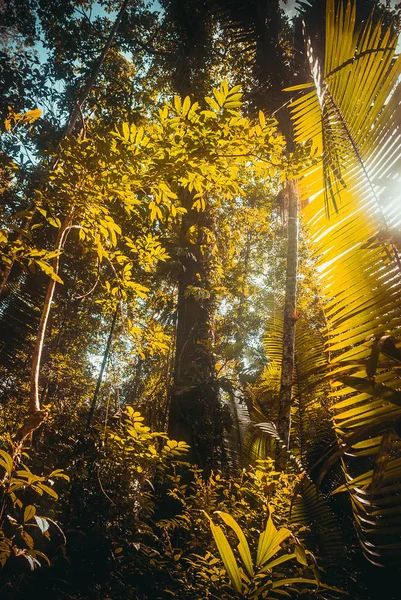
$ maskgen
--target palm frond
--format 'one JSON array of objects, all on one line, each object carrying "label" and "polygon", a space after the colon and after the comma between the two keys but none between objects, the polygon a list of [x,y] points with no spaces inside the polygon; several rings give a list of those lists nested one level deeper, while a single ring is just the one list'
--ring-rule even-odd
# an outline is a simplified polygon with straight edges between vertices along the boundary
[{"label": "palm frond", "polygon": [[225,432],[224,439],[225,450],[228,464],[232,467],[236,468],[240,465],[244,455],[243,450],[244,440],[247,428],[250,422],[248,409],[245,403],[235,394],[235,390],[233,388],[225,390],[226,394],[222,397],[225,399],[224,405],[230,418],[230,428]]},{"label": "palm frond", "polygon": [[[291,437],[291,447],[307,466],[313,464],[325,446],[333,441],[331,419],[327,406],[328,383],[323,378],[327,364],[323,336],[319,326],[313,319],[307,317],[308,312],[312,315],[313,311],[310,305],[298,320],[295,335],[295,349],[292,420]],[[268,306],[269,314],[263,339],[265,351],[269,362],[258,383],[259,394],[251,412],[251,419],[257,424],[276,417],[278,397],[280,385],[283,338],[283,307],[280,301],[274,300]],[[263,437],[260,430],[252,429],[252,435],[248,434],[248,447],[255,453],[257,445],[267,448],[266,442],[259,438]]]},{"label": "palm frond", "polygon": [[[380,21],[374,25],[371,19],[359,32],[355,26],[355,3],[348,2],[345,8],[341,2],[336,11],[334,0],[328,0],[326,14],[326,43],[324,68],[315,57],[311,41],[307,42],[314,89],[292,103],[292,114],[297,142],[311,145],[316,160],[314,165],[305,170],[299,184],[305,207],[302,214],[316,258],[319,283],[328,329],[326,348],[331,370],[334,425],[340,444],[353,440],[353,444],[343,462],[346,483],[340,490],[349,490],[359,538],[366,557],[376,565],[400,560],[401,549],[390,532],[401,520],[401,507],[395,504],[390,491],[397,489],[401,480],[401,467],[397,437],[388,435],[389,425],[401,418],[401,408],[383,393],[384,386],[395,391],[400,387],[399,370],[377,359],[373,387],[372,378],[371,339],[386,335],[396,338],[401,321],[401,274],[396,235],[401,225],[401,214],[395,209],[397,191],[401,178],[401,59],[395,55],[397,40],[390,29],[384,30]],[[368,380],[363,388],[357,380]]]},{"label": "palm frond", "polygon": [[323,562],[328,564],[335,559],[337,566],[344,560],[344,538],[338,525],[337,518],[332,509],[328,498],[318,489],[316,485],[308,475],[302,462],[293,454],[287,448],[280,436],[274,423],[270,422],[253,424],[252,429],[257,430],[264,435],[258,437],[261,444],[264,438],[267,442],[272,439],[276,441],[288,458],[288,468],[292,468],[297,473],[303,475],[295,490],[291,510],[291,518],[293,522],[307,527],[309,531],[306,535],[311,547],[316,546],[319,550],[319,556]]},{"label": "palm frond", "polygon": [[344,537],[338,523],[338,518],[330,504],[330,500],[318,490],[315,483],[306,475],[302,479],[293,502],[291,517],[293,522],[300,523],[311,530],[305,536],[310,545],[317,544],[319,548],[319,554],[323,564],[329,566],[331,561],[336,561],[337,568],[345,562],[344,543]]},{"label": "palm frond", "polygon": [[43,286],[43,276],[30,277],[16,270],[15,274],[9,280],[5,288],[5,292],[0,304],[0,365],[6,369],[16,371],[20,366],[24,355],[31,352],[33,341],[39,321],[40,313],[39,308],[42,304],[44,295]]}]

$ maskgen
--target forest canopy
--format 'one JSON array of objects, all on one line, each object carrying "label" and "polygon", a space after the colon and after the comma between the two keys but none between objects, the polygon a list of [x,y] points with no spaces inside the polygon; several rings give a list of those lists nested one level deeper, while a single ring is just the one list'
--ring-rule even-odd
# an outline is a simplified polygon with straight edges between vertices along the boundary
[{"label": "forest canopy", "polygon": [[401,5],[375,0],[309,0],[286,4],[256,0],[163,0],[149,4],[139,0],[5,0],[0,7],[0,217],[0,594],[2,598],[116,599],[347,598],[366,600],[398,598],[401,557],[401,380],[401,217],[398,194],[401,177],[401,60],[398,50]]}]

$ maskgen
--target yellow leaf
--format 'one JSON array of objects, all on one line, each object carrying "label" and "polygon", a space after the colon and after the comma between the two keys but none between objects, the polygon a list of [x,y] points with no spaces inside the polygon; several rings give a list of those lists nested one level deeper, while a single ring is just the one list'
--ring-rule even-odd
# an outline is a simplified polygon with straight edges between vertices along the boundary
[{"label": "yellow leaf", "polygon": [[231,89],[229,91],[227,95],[230,96],[234,94],[236,94],[241,91],[241,87],[242,86],[238,85],[236,86],[235,86]]},{"label": "yellow leaf", "polygon": [[31,123],[38,119],[42,114],[42,111],[39,109],[32,109],[34,110],[27,111],[22,117],[22,119],[26,121]]},{"label": "yellow leaf", "polygon": [[228,575],[233,586],[236,591],[241,594],[242,590],[242,584],[241,571],[240,571],[236,560],[230,545],[225,535],[220,527],[215,525],[209,516],[205,511],[205,514],[209,520],[211,530],[219,552]]},{"label": "yellow leaf", "polygon": [[5,469],[9,476],[10,475],[11,475],[13,468],[13,462],[12,458],[9,453],[5,451],[0,449],[0,467],[1,465]]},{"label": "yellow leaf", "polygon": [[224,107],[227,108],[236,108],[242,106],[242,102],[238,101],[232,101],[234,102],[228,101],[227,100],[224,104]]},{"label": "yellow leaf", "polygon": [[174,96],[173,102],[174,106],[175,109],[178,114],[181,110],[181,100],[179,96]]},{"label": "yellow leaf", "polygon": [[223,106],[225,102],[226,98],[225,94],[216,89],[215,88],[214,93],[215,97],[219,106],[219,108]]},{"label": "yellow leaf", "polygon": [[143,127],[140,127],[138,130],[135,140],[135,144],[139,145],[141,142],[144,136],[144,131]]},{"label": "yellow leaf", "polygon": [[124,122],[122,125],[122,128],[123,136],[126,141],[130,141],[130,128],[128,124],[129,123]]},{"label": "yellow leaf", "polygon": [[[205,97],[205,100],[209,106],[213,109],[217,111],[220,111],[220,107],[218,104],[213,98],[209,97]],[[204,110],[203,113],[205,112]]]},{"label": "yellow leaf", "polygon": [[22,538],[28,547],[28,548],[33,549],[34,547],[34,541],[32,537],[24,530],[20,530],[22,531],[20,533]]},{"label": "yellow leaf", "polygon": [[52,226],[56,228],[60,228],[61,224],[60,220],[56,217],[52,217],[51,216],[47,217],[47,222]]},{"label": "yellow leaf", "polygon": [[58,494],[50,487],[42,483],[39,483],[38,486],[41,489],[45,492],[50,496],[56,500],[58,499]]},{"label": "yellow leaf", "polygon": [[184,117],[187,116],[191,106],[190,98],[188,97],[189,96],[185,97],[182,108],[182,114]]},{"label": "yellow leaf", "polygon": [[196,117],[196,112],[199,107],[199,103],[197,102],[195,102],[191,107],[188,113],[187,117],[190,121],[194,120],[194,117]]},{"label": "yellow leaf", "polygon": [[101,261],[102,263],[103,255],[103,250],[102,246],[99,241],[96,248],[100,263]]},{"label": "yellow leaf", "polygon": [[270,514],[265,531],[261,533],[258,545],[256,565],[261,566],[269,560],[274,554],[280,550],[282,543],[292,534],[288,529],[284,528],[277,530],[273,523],[272,519]]},{"label": "yellow leaf", "polygon": [[201,114],[202,114],[206,117],[207,117],[211,118],[216,119],[217,117],[216,113],[213,112],[208,110],[203,110]]},{"label": "yellow leaf", "polygon": [[216,514],[218,514],[228,526],[232,528],[236,534],[239,540],[238,550],[239,552],[245,567],[250,577],[253,577],[254,571],[249,546],[244,534],[241,528],[235,520],[227,513],[220,511],[216,511]]},{"label": "yellow leaf", "polygon": [[56,274],[52,266],[45,262],[44,261],[36,260],[36,263],[42,271],[43,271],[48,275],[54,280],[59,283],[63,284],[63,280]]},{"label": "yellow leaf", "polygon": [[31,505],[29,505],[25,507],[24,514],[24,519],[23,517],[24,522],[26,522],[32,519],[36,513],[36,509],[35,506]]},{"label": "yellow leaf", "polygon": [[[220,86],[220,92],[225,96],[229,95],[228,86],[227,80],[223,80]],[[234,93],[232,89],[231,92],[232,93]]]}]

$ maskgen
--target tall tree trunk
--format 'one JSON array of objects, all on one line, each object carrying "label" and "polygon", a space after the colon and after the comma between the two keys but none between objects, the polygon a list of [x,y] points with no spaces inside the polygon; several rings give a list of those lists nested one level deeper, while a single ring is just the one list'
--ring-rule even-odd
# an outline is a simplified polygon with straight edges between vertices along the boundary
[{"label": "tall tree trunk", "polygon": [[[29,414],[32,414],[40,410],[39,383],[40,366],[43,353],[44,341],[53,298],[55,289],[57,283],[54,279],[50,279],[47,290],[40,320],[38,333],[33,352],[31,370],[30,394],[29,405]],[[64,246],[67,236],[71,226],[72,215],[70,214],[62,224],[59,230],[56,241],[56,250],[61,251]],[[56,275],[59,275],[59,264],[60,258],[58,254],[53,260],[53,268]]]},{"label": "tall tree trunk", "polygon": [[[114,23],[107,40],[98,59],[94,65],[90,74],[87,78],[84,86],[79,94],[73,107],[70,112],[70,115],[64,133],[57,145],[56,153],[51,160],[47,168],[51,171],[56,168],[58,161],[58,150],[63,140],[72,133],[75,125],[78,119],[81,115],[83,106],[91,91],[95,83],[108,52],[114,40],[122,19],[127,9],[130,0],[124,0],[124,1]],[[15,261],[13,260],[4,270],[1,276],[0,287],[0,298],[3,296],[4,288],[7,282]],[[28,232],[34,216],[30,216],[25,221],[22,227],[22,231],[17,235],[17,240],[21,240],[25,232]]]},{"label": "tall tree trunk", "polygon": [[[181,268],[178,278],[178,293],[176,339],[173,385],[170,391],[170,403],[168,431],[171,438],[186,441],[191,447],[189,459],[203,469],[206,476],[214,469],[221,466],[223,450],[223,429],[219,390],[216,378],[215,358],[213,353],[214,333],[213,321],[215,306],[211,282],[212,263],[207,253],[211,243],[207,241],[205,228],[213,229],[213,216],[208,206],[205,211],[199,212],[192,210],[193,194],[182,189],[181,202],[188,212],[182,217],[182,239],[188,238],[189,229],[194,226],[198,233],[196,242],[188,242],[180,257]],[[209,38],[209,20],[205,7],[201,2],[193,12],[187,0],[168,3],[169,14],[178,34],[173,81],[177,91],[182,98],[193,93],[198,97],[203,94],[207,81],[204,65],[208,58]]]},{"label": "tall tree trunk", "polygon": [[[288,222],[287,226],[288,238],[287,263],[283,334],[283,346],[281,380],[280,387],[278,418],[278,432],[286,447],[289,448],[290,440],[292,393],[293,384],[294,362],[295,329],[297,320],[296,309],[298,258],[298,199],[297,182],[288,180],[286,191],[288,202]],[[286,458],[279,454],[277,460],[278,466],[282,466]]]},{"label": "tall tree trunk", "polygon": [[[183,235],[187,234],[190,227],[196,224],[198,231],[196,243],[189,243],[184,255],[180,257],[181,267],[178,284],[178,295],[175,364],[169,416],[169,435],[174,439],[186,441],[191,447],[190,459],[205,471],[206,475],[221,465],[223,446],[223,431],[221,410],[213,350],[214,333],[213,328],[214,299],[210,279],[211,264],[205,253],[206,244],[204,227],[210,227],[211,216],[208,208],[205,212],[188,211],[183,220],[182,231]],[[184,203],[189,207],[192,203],[192,195],[188,192],[184,192]]]}]

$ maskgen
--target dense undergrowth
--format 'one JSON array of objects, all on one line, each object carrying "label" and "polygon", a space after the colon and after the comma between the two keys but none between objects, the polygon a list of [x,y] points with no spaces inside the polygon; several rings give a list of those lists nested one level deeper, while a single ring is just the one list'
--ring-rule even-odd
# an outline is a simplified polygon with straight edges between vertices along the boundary
[{"label": "dense undergrowth", "polygon": [[[144,423],[141,414],[128,406],[125,413],[111,424],[95,428],[87,436],[70,434],[68,444],[54,432],[53,454],[43,453],[43,440],[34,439],[34,448],[22,449],[23,442],[3,440],[1,455],[1,596],[11,598],[37,597],[48,598],[131,598],[135,599],[180,598],[259,598],[281,597],[280,592],[295,598],[338,597],[337,593],[316,589],[320,580],[315,556],[305,550],[302,542],[308,529],[291,519],[291,506],[295,488],[300,479],[298,474],[277,472],[271,459],[261,461],[228,477],[217,472],[204,479],[202,472],[186,462],[187,444],[169,439],[165,433],[151,431]],[[233,550],[237,561],[234,570],[224,538]],[[55,470],[53,461],[64,468]],[[241,578],[239,589],[236,574]]]}]

